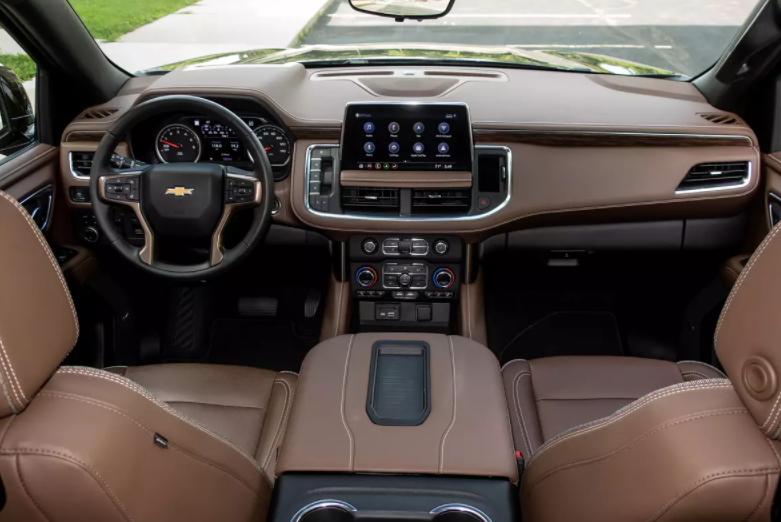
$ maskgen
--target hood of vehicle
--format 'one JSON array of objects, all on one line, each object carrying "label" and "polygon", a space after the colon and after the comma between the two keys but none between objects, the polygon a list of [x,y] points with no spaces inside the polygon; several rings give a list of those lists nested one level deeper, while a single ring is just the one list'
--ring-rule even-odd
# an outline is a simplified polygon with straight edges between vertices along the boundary
[{"label": "hood of vehicle", "polygon": [[510,46],[484,46],[425,44],[367,44],[346,46],[326,45],[303,46],[299,48],[271,48],[210,55],[177,62],[144,71],[140,74],[158,74],[177,69],[242,64],[281,64],[295,62],[333,62],[337,64],[343,62],[347,65],[361,64],[362,59],[369,65],[372,59],[392,60],[451,61],[463,60],[476,61],[485,61],[487,65],[495,62],[499,67],[503,64],[560,68],[566,70],[627,75],[679,75],[674,72],[617,58],[596,54],[554,50],[525,50]]}]

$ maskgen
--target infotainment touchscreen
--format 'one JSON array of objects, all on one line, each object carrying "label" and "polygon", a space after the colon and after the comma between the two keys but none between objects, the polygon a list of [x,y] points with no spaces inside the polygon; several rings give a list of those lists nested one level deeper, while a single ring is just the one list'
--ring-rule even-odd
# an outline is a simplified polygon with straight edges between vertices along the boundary
[{"label": "infotainment touchscreen", "polygon": [[436,170],[472,171],[472,145],[471,126],[467,106],[462,104],[393,104],[354,103],[347,106],[345,115],[341,148],[341,170],[429,171]]}]

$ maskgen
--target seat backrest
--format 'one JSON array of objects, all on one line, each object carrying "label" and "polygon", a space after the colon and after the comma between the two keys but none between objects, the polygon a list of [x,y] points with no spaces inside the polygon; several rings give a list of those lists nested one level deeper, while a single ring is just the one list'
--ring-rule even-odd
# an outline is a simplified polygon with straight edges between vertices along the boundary
[{"label": "seat backrest", "polygon": [[604,522],[624,520],[769,520],[781,469],[778,438],[781,433],[781,385],[778,378],[781,362],[781,225],[775,227],[756,251],[736,282],[719,319],[715,336],[717,354],[730,379],[704,379],[671,386],[642,397],[609,417],[575,428],[546,441],[534,455],[523,478],[521,501],[525,520],[597,520]]}]

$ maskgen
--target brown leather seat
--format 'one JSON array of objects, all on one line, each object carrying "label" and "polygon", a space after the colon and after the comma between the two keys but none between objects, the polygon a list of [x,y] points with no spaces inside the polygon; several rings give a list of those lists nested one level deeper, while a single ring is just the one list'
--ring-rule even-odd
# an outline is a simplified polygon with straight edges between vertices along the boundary
[{"label": "brown leather seat", "polygon": [[781,240],[777,226],[760,246],[734,285],[717,325],[715,342],[718,358],[730,378],[708,365],[695,362],[672,363],[663,361],[607,357],[565,357],[507,363],[502,371],[516,449],[524,455],[526,468],[521,487],[521,504],[524,522],[572,520],[609,522],[613,521],[692,520],[769,520],[781,469],[780,445],[781,425],[781,345],[778,296],[781,292]]},{"label": "brown leather seat", "polygon": [[273,486],[277,454],[282,441],[297,382],[296,374],[238,367],[183,364],[101,370],[82,367],[58,367],[77,340],[79,328],[76,312],[61,272],[44,238],[25,211],[8,195],[0,191],[0,414],[0,473],[8,499],[0,520],[24,521],[171,521],[265,521]]}]

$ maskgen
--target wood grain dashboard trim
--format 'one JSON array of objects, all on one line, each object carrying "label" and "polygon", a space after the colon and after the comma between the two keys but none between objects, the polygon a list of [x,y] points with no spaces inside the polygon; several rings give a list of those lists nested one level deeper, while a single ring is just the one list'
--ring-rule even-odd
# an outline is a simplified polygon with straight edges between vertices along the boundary
[{"label": "wood grain dashboard trim", "polygon": [[550,146],[589,147],[721,147],[728,146],[753,147],[754,143],[750,137],[742,135],[724,135],[657,133],[612,132],[588,131],[545,131],[523,130],[487,129],[473,129],[475,143],[517,143]]},{"label": "wood grain dashboard trim", "polygon": [[340,140],[341,136],[341,127],[290,127],[296,139],[319,140]]}]

